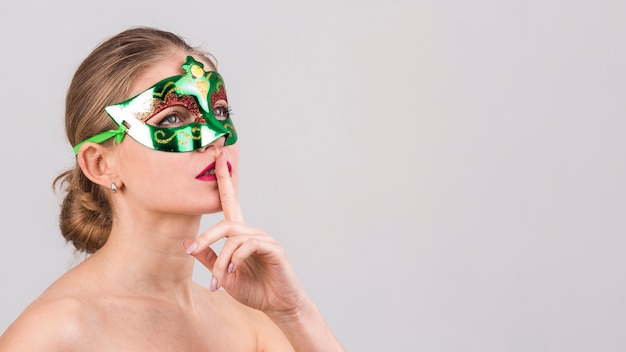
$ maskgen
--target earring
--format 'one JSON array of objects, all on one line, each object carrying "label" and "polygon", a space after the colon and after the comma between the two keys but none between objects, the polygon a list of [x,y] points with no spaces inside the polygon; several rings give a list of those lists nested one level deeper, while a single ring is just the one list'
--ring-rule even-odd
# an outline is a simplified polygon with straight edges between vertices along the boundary
[{"label": "earring", "polygon": [[111,185],[111,189],[112,193],[116,193],[117,192],[117,188],[115,184],[116,183],[112,183]]}]

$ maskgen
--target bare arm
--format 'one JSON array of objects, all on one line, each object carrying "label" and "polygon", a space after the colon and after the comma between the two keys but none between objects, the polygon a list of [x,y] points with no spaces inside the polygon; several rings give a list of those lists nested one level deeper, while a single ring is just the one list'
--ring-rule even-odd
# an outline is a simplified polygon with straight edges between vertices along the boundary
[{"label": "bare arm", "polygon": [[291,314],[276,314],[268,315],[287,337],[296,351],[345,351],[328,326],[317,308],[312,301],[307,300],[301,309]]},{"label": "bare arm", "polygon": [[61,300],[63,301],[35,302],[22,313],[7,329],[0,337],[0,352],[33,351],[63,351],[68,352],[80,350],[77,339],[81,336],[81,329],[80,314],[74,314],[74,310],[78,308],[76,304],[70,300]]}]

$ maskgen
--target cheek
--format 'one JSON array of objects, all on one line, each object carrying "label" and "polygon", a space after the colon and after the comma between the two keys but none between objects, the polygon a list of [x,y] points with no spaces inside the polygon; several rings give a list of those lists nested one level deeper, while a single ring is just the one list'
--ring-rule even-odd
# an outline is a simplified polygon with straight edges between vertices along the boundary
[{"label": "cheek", "polygon": [[154,183],[161,183],[166,182],[169,177],[174,176],[172,170],[179,170],[183,171],[188,165],[181,165],[181,160],[174,157],[173,153],[169,153],[152,150],[127,137],[120,146],[119,159],[119,175],[122,181],[128,185],[135,187],[144,185],[149,186],[154,186]]},{"label": "cheek", "polygon": [[238,142],[234,144],[229,146],[224,147],[225,153],[229,162],[230,162],[233,167],[238,166],[239,158],[239,147]]},{"label": "cheek", "polygon": [[239,155],[239,147],[237,142],[233,145],[225,147],[225,151],[228,161],[230,162],[233,169],[232,176],[232,181],[235,188],[237,191],[238,183],[238,177]]}]

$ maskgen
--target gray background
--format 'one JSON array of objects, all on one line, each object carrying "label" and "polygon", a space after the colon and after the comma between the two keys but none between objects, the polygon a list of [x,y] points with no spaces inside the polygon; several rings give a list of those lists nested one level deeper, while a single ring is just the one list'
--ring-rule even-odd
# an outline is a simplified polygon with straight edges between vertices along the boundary
[{"label": "gray background", "polygon": [[[241,139],[241,200],[248,223],[267,230],[284,245],[306,288],[341,341],[350,351],[626,351],[625,200],[625,158],[626,4],[622,1],[537,0],[527,1],[331,0],[299,2],[272,0],[180,2],[115,0],[83,3],[9,1],[0,12],[2,35],[2,198],[0,250],[0,332],[54,280],[77,261],[57,230],[58,198],[51,192],[51,180],[74,160],[64,136],[62,120],[65,90],[78,63],[103,39],[132,25],[153,25],[176,32],[216,54],[225,79]],[[206,284],[210,275],[198,267],[196,278]],[[209,227],[218,217],[205,217],[203,227]]]}]

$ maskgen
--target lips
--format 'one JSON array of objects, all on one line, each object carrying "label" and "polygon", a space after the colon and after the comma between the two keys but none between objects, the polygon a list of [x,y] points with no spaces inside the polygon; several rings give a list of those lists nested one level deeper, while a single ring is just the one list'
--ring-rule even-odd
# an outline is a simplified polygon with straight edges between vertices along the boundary
[{"label": "lips", "polygon": [[[215,181],[217,180],[215,166],[215,162],[214,162],[210,164],[204,169],[196,176],[196,179],[203,181]],[[227,165],[229,173],[232,177],[232,168],[231,164],[227,160]]]}]

